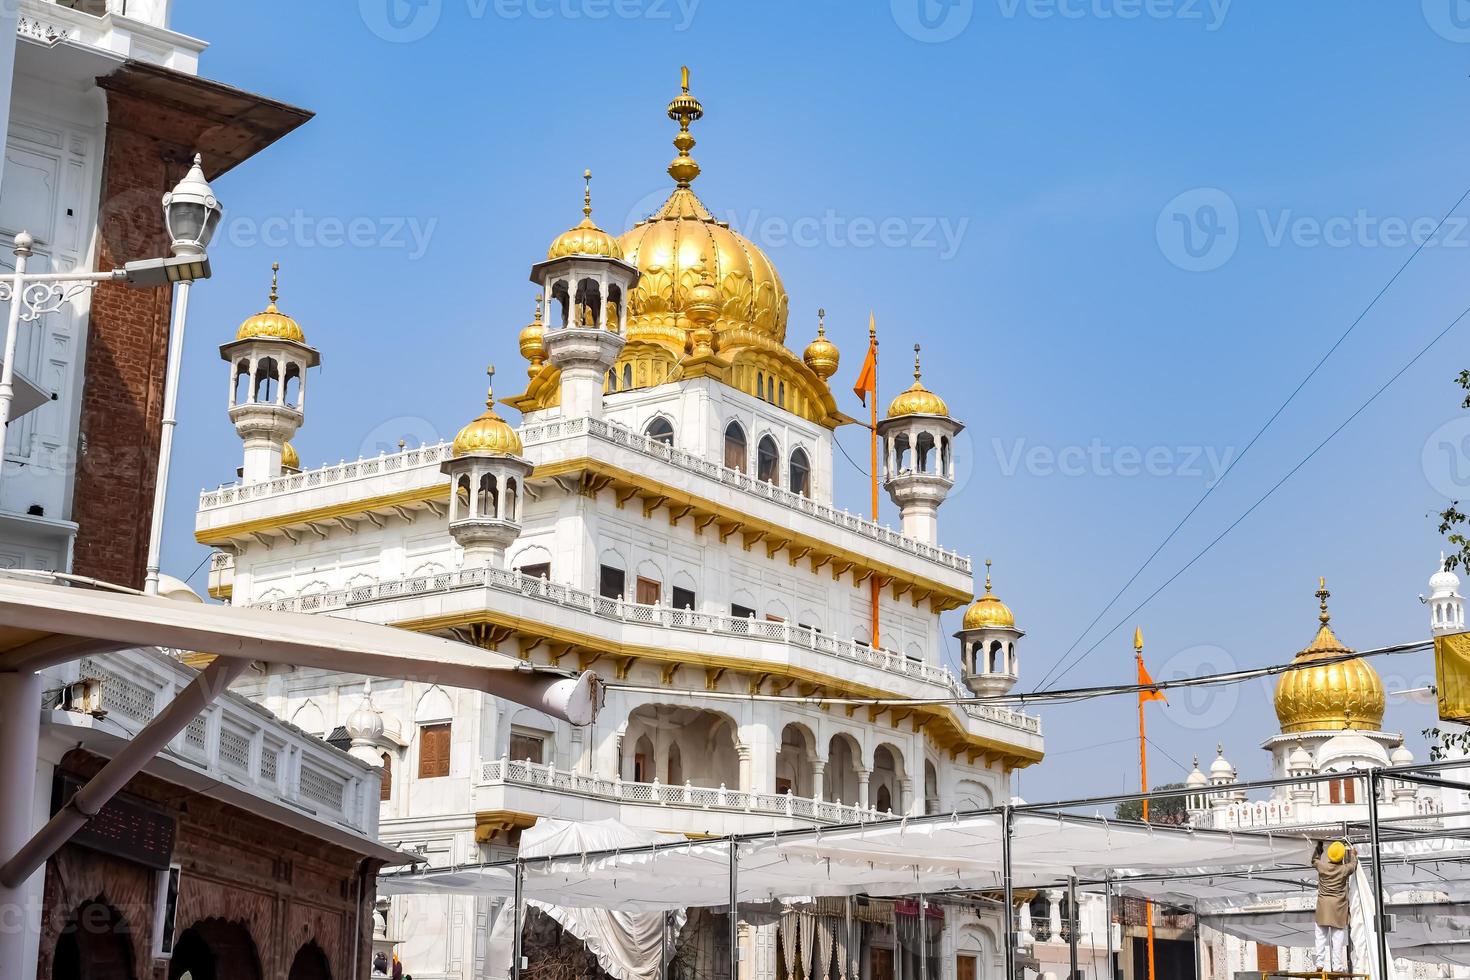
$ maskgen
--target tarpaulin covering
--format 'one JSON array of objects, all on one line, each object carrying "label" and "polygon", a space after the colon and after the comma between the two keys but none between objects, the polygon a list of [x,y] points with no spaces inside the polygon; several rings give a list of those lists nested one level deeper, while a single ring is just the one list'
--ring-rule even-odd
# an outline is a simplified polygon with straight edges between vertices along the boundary
[{"label": "tarpaulin covering", "polygon": [[[994,890],[1003,886],[1002,819],[997,813],[915,821],[886,821],[856,829],[820,830],[740,841],[738,857],[738,900],[743,903],[763,903],[796,896],[902,895],[960,889]],[[1292,834],[1229,833],[1065,816],[1014,815],[1011,848],[1015,888],[1051,886],[1070,877],[1099,878],[1106,874],[1149,874],[1305,865],[1314,843]],[[627,851],[577,853],[525,866],[524,895],[529,899],[570,908],[616,908],[627,912],[727,905],[731,848],[728,841],[706,841]],[[513,887],[513,870],[507,865],[380,876],[379,893],[466,893],[509,896]]]}]

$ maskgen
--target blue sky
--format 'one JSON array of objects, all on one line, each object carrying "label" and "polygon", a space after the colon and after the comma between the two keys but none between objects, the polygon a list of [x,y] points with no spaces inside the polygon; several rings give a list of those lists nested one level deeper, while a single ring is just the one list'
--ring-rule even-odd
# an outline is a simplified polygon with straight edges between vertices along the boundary
[{"label": "blue sky", "polygon": [[[216,184],[230,212],[213,252],[216,278],[194,292],[165,564],[185,576],[206,557],[190,536],[197,489],[231,479],[241,449],[226,416],[226,372],[215,347],[265,302],[271,261],[282,262],[281,302],[323,354],[297,444],[307,467],[451,433],[480,409],[485,362],[520,380],[516,336],[533,309],[527,268],[579,214],[582,168],[593,169],[596,218],[618,231],[662,200],[674,128],[663,113],[685,62],[708,115],[696,126],[701,198],[769,251],[791,294],[790,347],[806,345],[820,305],[844,354],[842,399],[861,358],[868,309],[878,312],[886,393],[907,384],[912,343],[926,346],[926,380],[967,424],[963,480],[939,515],[946,544],[995,564],[996,587],[1024,626],[1022,690],[1033,687],[1383,286],[1470,185],[1470,19],[1456,19],[1455,0],[1387,4],[1361,0],[908,0],[779,4],[717,0],[442,0],[224,4],[180,0],[175,27],[208,40],[205,75],[317,111],[315,121]],[[1156,677],[1285,661],[1313,636],[1317,575],[1327,575],[1340,638],[1359,649],[1426,636],[1426,613],[1417,600],[1440,548],[1432,516],[1470,483],[1470,428],[1452,379],[1470,360],[1470,322],[1457,326],[1241,524],[1125,624],[1124,616],[1247,509],[1470,304],[1470,204],[1462,206],[1074,655],[1119,625],[1065,680],[1070,685],[1128,681],[1135,619]],[[1133,701],[1124,698],[1044,711],[1050,758],[1020,779],[1033,800],[1136,786]],[[1150,709],[1154,780],[1183,778],[1191,754],[1211,755],[1218,740],[1245,775],[1265,774],[1260,741],[1276,730],[1266,683]],[[1391,691],[1427,684],[1433,664],[1427,656],[1377,663]],[[1433,720],[1430,708],[1395,698],[1387,725],[1415,734]],[[863,508],[864,476],[838,456],[838,503]],[[841,434],[853,459],[866,459],[863,431]]]}]

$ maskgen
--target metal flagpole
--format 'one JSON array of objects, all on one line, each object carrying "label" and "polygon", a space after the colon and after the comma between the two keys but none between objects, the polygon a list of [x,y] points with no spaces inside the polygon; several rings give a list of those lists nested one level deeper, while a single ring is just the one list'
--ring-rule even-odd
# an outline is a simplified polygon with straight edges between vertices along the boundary
[{"label": "metal flagpole", "polygon": [[1075,875],[1069,877],[1068,890],[1068,911],[1071,921],[1069,941],[1070,980],[1079,980],[1079,949],[1078,951],[1080,921],[1077,904],[1077,879]]},{"label": "metal flagpole", "polygon": [[927,922],[925,914],[925,894],[921,891],[918,896],[918,931],[919,961],[918,980],[928,980],[927,947]]},{"label": "metal flagpole", "polygon": [[525,866],[523,861],[516,859],[515,868],[513,899],[513,932],[511,980],[520,980],[523,951],[522,941],[523,924],[523,891]]},{"label": "metal flagpole", "polygon": [[1379,800],[1380,778],[1377,770],[1368,770],[1368,806],[1370,843],[1372,848],[1371,861],[1373,878],[1375,931],[1378,967],[1378,980],[1389,980],[1389,962],[1386,932],[1386,917],[1384,913],[1384,891],[1380,839],[1378,804]]},{"label": "metal flagpole", "polygon": [[1007,804],[1002,808],[1002,848],[1004,919],[1005,952],[1004,957],[1005,980],[1016,980],[1016,947],[1017,941],[1013,903],[1012,846],[1012,831],[1013,813],[1011,805]]},{"label": "metal flagpole", "polygon": [[738,902],[738,838],[733,834],[730,839],[729,880],[729,935],[731,968],[730,966],[730,980],[738,980],[739,969]]},{"label": "metal flagpole", "polygon": [[1111,873],[1105,879],[1105,895],[1106,913],[1105,917],[1107,952],[1107,965],[1108,975],[1107,980],[1116,980],[1115,955],[1112,927],[1113,923],[1113,894],[1111,880]]},{"label": "metal flagpole", "polygon": [[[870,311],[870,348],[873,354],[874,370],[870,403],[870,438],[871,502],[872,520],[876,525],[879,521],[879,464],[877,424],[878,413],[877,349],[875,318]],[[879,600],[880,596],[879,576],[871,576],[870,589],[872,628],[871,645],[876,651],[880,646]]]}]

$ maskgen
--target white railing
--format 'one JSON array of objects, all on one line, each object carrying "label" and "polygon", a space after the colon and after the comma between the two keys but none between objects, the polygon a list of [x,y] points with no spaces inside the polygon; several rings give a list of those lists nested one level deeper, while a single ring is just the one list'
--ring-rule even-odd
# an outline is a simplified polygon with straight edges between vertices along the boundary
[{"label": "white railing", "polygon": [[669,807],[772,815],[825,823],[852,823],[888,818],[888,814],[855,805],[796,797],[791,794],[766,794],[716,787],[638,782],[580,774],[545,765],[503,758],[480,762],[478,785],[514,785],[624,803]]},{"label": "white railing", "polygon": [[[923,543],[859,516],[830,506],[634,432],[616,424],[584,417],[525,426],[520,433],[526,446],[577,436],[587,436],[644,454],[755,497],[771,501],[824,522],[967,574],[973,570],[970,558]],[[450,443],[441,443],[319,468],[252,484],[235,484],[200,493],[200,511],[284,494],[440,464],[453,455]]]},{"label": "white railing", "polygon": [[[369,837],[376,836],[380,777],[356,760],[271,715],[268,711],[237,695],[226,693],[214,702],[173,740],[164,753],[206,770],[212,778],[305,813],[326,824],[349,827]],[[105,659],[84,659],[78,663],[79,677],[100,679],[102,703],[107,719],[134,735],[198,675],[167,652],[150,648],[109,654]]]},{"label": "white railing", "polygon": [[512,570],[477,567],[256,603],[251,607],[312,614],[372,602],[483,588],[512,593],[588,613],[603,619],[675,630],[683,630],[780,642],[936,685],[960,700],[960,707],[971,717],[1040,735],[1040,719],[998,705],[962,703],[972,696],[949,669],[909,658],[900,653],[836,637],[796,624],[640,604],[605,597]]}]

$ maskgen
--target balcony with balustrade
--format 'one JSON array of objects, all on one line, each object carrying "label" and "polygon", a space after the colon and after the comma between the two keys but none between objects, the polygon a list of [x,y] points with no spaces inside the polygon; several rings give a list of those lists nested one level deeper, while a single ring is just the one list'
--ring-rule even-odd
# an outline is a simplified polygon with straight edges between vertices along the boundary
[{"label": "balcony with balustrade", "polygon": [[576,633],[579,644],[590,649],[664,651],[680,661],[726,662],[739,669],[766,666],[842,679],[845,683],[895,697],[952,699],[969,732],[1040,753],[1043,745],[1040,719],[1000,705],[974,702],[973,696],[947,668],[824,633],[801,625],[611,599],[512,570],[479,567],[258,603],[253,607],[289,612],[330,614],[387,625],[431,621],[472,620],[480,616],[506,621],[555,625],[560,631]]},{"label": "balcony with balustrade", "polygon": [[18,0],[17,31],[21,40],[49,47],[62,44],[91,49],[104,54],[146,62],[189,74],[197,74],[200,56],[208,43],[168,29],[169,0]]}]

